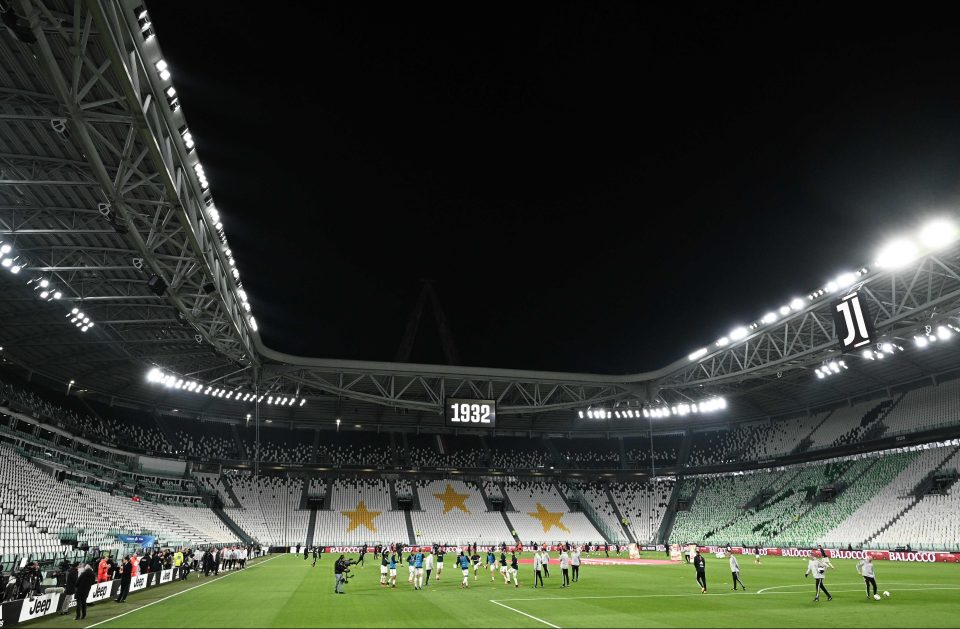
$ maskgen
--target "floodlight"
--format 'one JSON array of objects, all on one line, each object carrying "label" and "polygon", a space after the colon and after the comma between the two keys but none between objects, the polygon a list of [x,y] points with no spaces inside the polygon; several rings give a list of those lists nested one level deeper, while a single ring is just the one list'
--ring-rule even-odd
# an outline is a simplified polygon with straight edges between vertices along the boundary
[{"label": "floodlight", "polygon": [[40,298],[42,299],[46,299],[49,295],[48,291],[42,291],[40,294]]},{"label": "floodlight", "polygon": [[938,249],[950,244],[958,238],[958,228],[951,222],[944,219],[937,219],[926,224],[921,230],[919,236],[920,240],[925,247],[932,249]]},{"label": "floodlight", "polygon": [[1,265],[5,268],[9,268],[11,267],[13,263],[13,259],[11,258],[3,258],[1,262],[0,260],[0,265]]},{"label": "floodlight", "polygon": [[74,307],[71,311],[72,314],[77,315],[79,312],[78,308]]},{"label": "floodlight", "polygon": [[20,265],[15,265],[10,268],[10,272],[13,274],[19,274],[22,268]]},{"label": "floodlight", "polygon": [[911,241],[905,238],[901,238],[892,241],[882,248],[877,258],[876,265],[881,268],[895,269],[901,267],[915,259],[919,255],[919,251],[916,245]]},{"label": "floodlight", "polygon": [[584,417],[584,412],[582,411],[578,411],[578,415],[580,419],[583,419]]},{"label": "floodlight", "polygon": [[719,347],[723,347],[729,344],[729,339],[726,337],[721,337],[721,338],[717,340],[716,345]]},{"label": "floodlight", "polygon": [[828,366],[830,370],[834,373],[839,373],[840,369],[839,365],[836,361],[832,361]]},{"label": "floodlight", "polygon": [[730,332],[729,336],[731,340],[737,341],[742,339],[746,337],[748,333],[746,328],[741,326],[734,329]]},{"label": "floodlight", "polygon": [[708,348],[701,348],[688,355],[689,360],[695,361],[704,356],[708,353]]},{"label": "floodlight", "polygon": [[41,279],[39,284],[41,288],[45,288],[49,287],[49,282],[48,280],[44,278],[45,279]]},{"label": "floodlight", "polygon": [[305,405],[306,401],[306,399],[301,399],[299,406],[302,407]]},{"label": "floodlight", "polygon": [[869,349],[865,349],[862,354],[863,358],[869,360],[873,360],[874,358],[873,351]]},{"label": "floodlight", "polygon": [[785,305],[780,307],[779,312],[780,316],[785,316],[789,314],[791,310],[790,306]]},{"label": "floodlight", "polygon": [[846,288],[854,284],[856,280],[856,274],[847,272],[840,275],[836,278],[836,283],[839,288]]},{"label": "floodlight", "polygon": [[56,300],[58,300],[62,298],[62,292],[60,291],[55,291],[53,294],[53,298]]},{"label": "floodlight", "polygon": [[795,311],[799,311],[804,307],[804,303],[802,299],[798,297],[795,298],[790,301],[790,308]]},{"label": "floodlight", "polygon": [[916,347],[921,348],[921,349],[927,347],[928,343],[927,336],[916,336],[914,339]]},{"label": "floodlight", "polygon": [[770,324],[776,321],[777,317],[776,313],[772,312],[769,312],[762,317],[762,322],[766,324]]},{"label": "floodlight", "polygon": [[8,254],[12,249],[12,248],[9,244],[5,243],[1,245],[0,246],[0,254]]},{"label": "floodlight", "polygon": [[826,292],[831,293],[837,290],[838,286],[836,282],[834,281],[829,281],[824,288]]},{"label": "floodlight", "polygon": [[952,334],[951,330],[945,326],[942,325],[937,327],[936,336],[942,340],[946,340],[950,338]]},{"label": "floodlight", "polygon": [[157,368],[152,368],[148,373],[147,378],[149,382],[157,382],[163,379],[163,373]]}]

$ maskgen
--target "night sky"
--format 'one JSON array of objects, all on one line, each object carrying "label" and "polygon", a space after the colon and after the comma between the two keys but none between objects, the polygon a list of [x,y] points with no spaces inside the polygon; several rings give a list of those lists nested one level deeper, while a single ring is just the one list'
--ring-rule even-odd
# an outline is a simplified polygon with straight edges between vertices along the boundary
[{"label": "night sky", "polygon": [[[947,13],[873,15],[880,7],[845,16],[832,4],[764,8],[765,13],[725,5],[695,12],[636,4],[452,5],[438,9],[356,3],[259,3],[156,0],[148,6],[266,344],[279,351],[335,358],[393,360],[423,278],[433,278],[464,365],[620,373],[661,367],[844,272],[872,262],[878,243],[930,215],[956,210],[960,169],[960,89],[957,26]],[[428,309],[411,361],[444,362],[436,326]]]}]

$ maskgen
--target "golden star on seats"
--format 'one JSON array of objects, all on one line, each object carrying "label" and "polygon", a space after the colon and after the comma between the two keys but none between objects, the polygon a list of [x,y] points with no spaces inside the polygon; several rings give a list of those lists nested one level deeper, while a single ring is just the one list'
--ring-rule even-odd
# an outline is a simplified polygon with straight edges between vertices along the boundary
[{"label": "golden star on seats", "polygon": [[445,491],[439,494],[432,494],[443,503],[443,513],[446,514],[455,507],[466,513],[471,513],[465,504],[465,500],[470,496],[466,493],[462,494],[458,493],[453,489],[451,484],[447,484]]},{"label": "golden star on seats", "polygon": [[570,531],[567,526],[563,524],[561,520],[563,512],[550,512],[545,509],[542,504],[537,502],[537,512],[528,512],[528,515],[539,520],[543,528],[543,532],[547,532],[553,527],[569,533]]},{"label": "golden star on seats", "polygon": [[357,505],[354,510],[345,510],[342,512],[350,521],[346,532],[350,532],[362,525],[375,533],[377,530],[374,524],[374,519],[379,516],[383,512],[371,511],[368,510],[363,499]]}]

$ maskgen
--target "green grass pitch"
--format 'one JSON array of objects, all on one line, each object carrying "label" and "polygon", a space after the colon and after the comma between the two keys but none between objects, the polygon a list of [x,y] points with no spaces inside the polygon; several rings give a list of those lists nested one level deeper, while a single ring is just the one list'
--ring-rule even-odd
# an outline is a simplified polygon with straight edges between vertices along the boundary
[{"label": "green grass pitch", "polygon": [[692,567],[685,565],[582,566],[580,582],[561,590],[559,569],[554,563],[545,589],[533,589],[532,565],[521,565],[520,587],[505,586],[499,575],[494,583],[483,569],[467,591],[459,589],[460,573],[448,564],[441,580],[418,592],[406,583],[406,569],[398,571],[397,589],[379,587],[379,565],[368,556],[366,566],[352,568],[356,576],[346,585],[346,595],[334,595],[333,555],[325,555],[314,569],[298,555],[269,556],[243,571],[206,579],[192,574],[185,584],[174,584],[132,594],[126,603],[102,602],[90,607],[85,624],[73,620],[73,613],[32,623],[39,627],[374,627],[384,628],[445,627],[793,627],[959,627],[960,619],[960,565],[875,561],[879,591],[890,590],[891,599],[868,600],[853,560],[837,560],[825,581],[835,600],[813,603],[813,579],[805,579],[806,559],[766,557],[759,566],[746,556],[741,559],[742,578],[750,591],[733,593],[727,561],[707,556],[708,594],[700,594]]}]

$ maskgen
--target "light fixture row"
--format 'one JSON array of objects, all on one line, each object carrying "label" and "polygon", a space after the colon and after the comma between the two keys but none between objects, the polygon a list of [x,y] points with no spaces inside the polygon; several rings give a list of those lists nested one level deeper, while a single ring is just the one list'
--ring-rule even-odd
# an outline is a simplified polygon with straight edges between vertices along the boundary
[{"label": "light fixture row", "polygon": [[264,394],[258,396],[254,393],[242,389],[210,385],[194,380],[167,373],[158,368],[152,368],[147,374],[146,378],[149,383],[161,385],[169,389],[174,389],[239,402],[253,402],[260,403],[266,401],[267,405],[280,406],[294,406],[303,407],[306,403],[306,399],[297,396]]},{"label": "light fixture row", "polygon": [[[241,304],[245,311],[248,324],[254,332],[258,332],[258,325],[254,317],[251,313],[251,307],[241,281],[240,274],[230,248],[219,213],[210,200],[207,205],[207,211],[216,232],[221,242],[229,267],[229,271],[237,285],[237,293],[241,300]],[[179,129],[181,140],[186,151],[194,157],[193,170],[203,193],[209,194],[209,183],[202,165],[195,153],[196,143],[189,128],[185,125]],[[154,63],[154,67],[160,80],[167,84],[164,89],[168,104],[173,112],[180,108],[179,97],[174,86],[170,83],[172,76],[169,65],[162,57]],[[142,32],[149,30],[152,37],[149,17],[144,7],[141,6],[135,9]]]},{"label": "light fixture row", "polygon": [[[895,238],[879,249],[875,262],[875,267],[885,270],[897,269],[925,255],[936,251],[952,244],[960,238],[960,228],[952,221],[942,218],[927,222],[914,236]],[[778,309],[767,312],[761,319],[746,326],[738,326],[712,344],[714,349],[720,349],[743,339],[763,326],[773,324],[782,318],[803,310],[808,304],[828,295],[848,289],[856,284],[871,271],[866,266],[857,270],[844,272],[808,294],[806,300],[796,296]],[[711,352],[710,347],[703,347],[687,355],[691,362],[698,361]]]},{"label": "light fixture row", "polygon": [[727,408],[727,403],[724,397],[715,397],[699,402],[680,403],[675,405],[634,408],[629,407],[608,409],[603,407],[578,410],[579,419],[623,419],[660,418],[674,416],[684,416],[692,414],[704,414],[716,412]]}]

